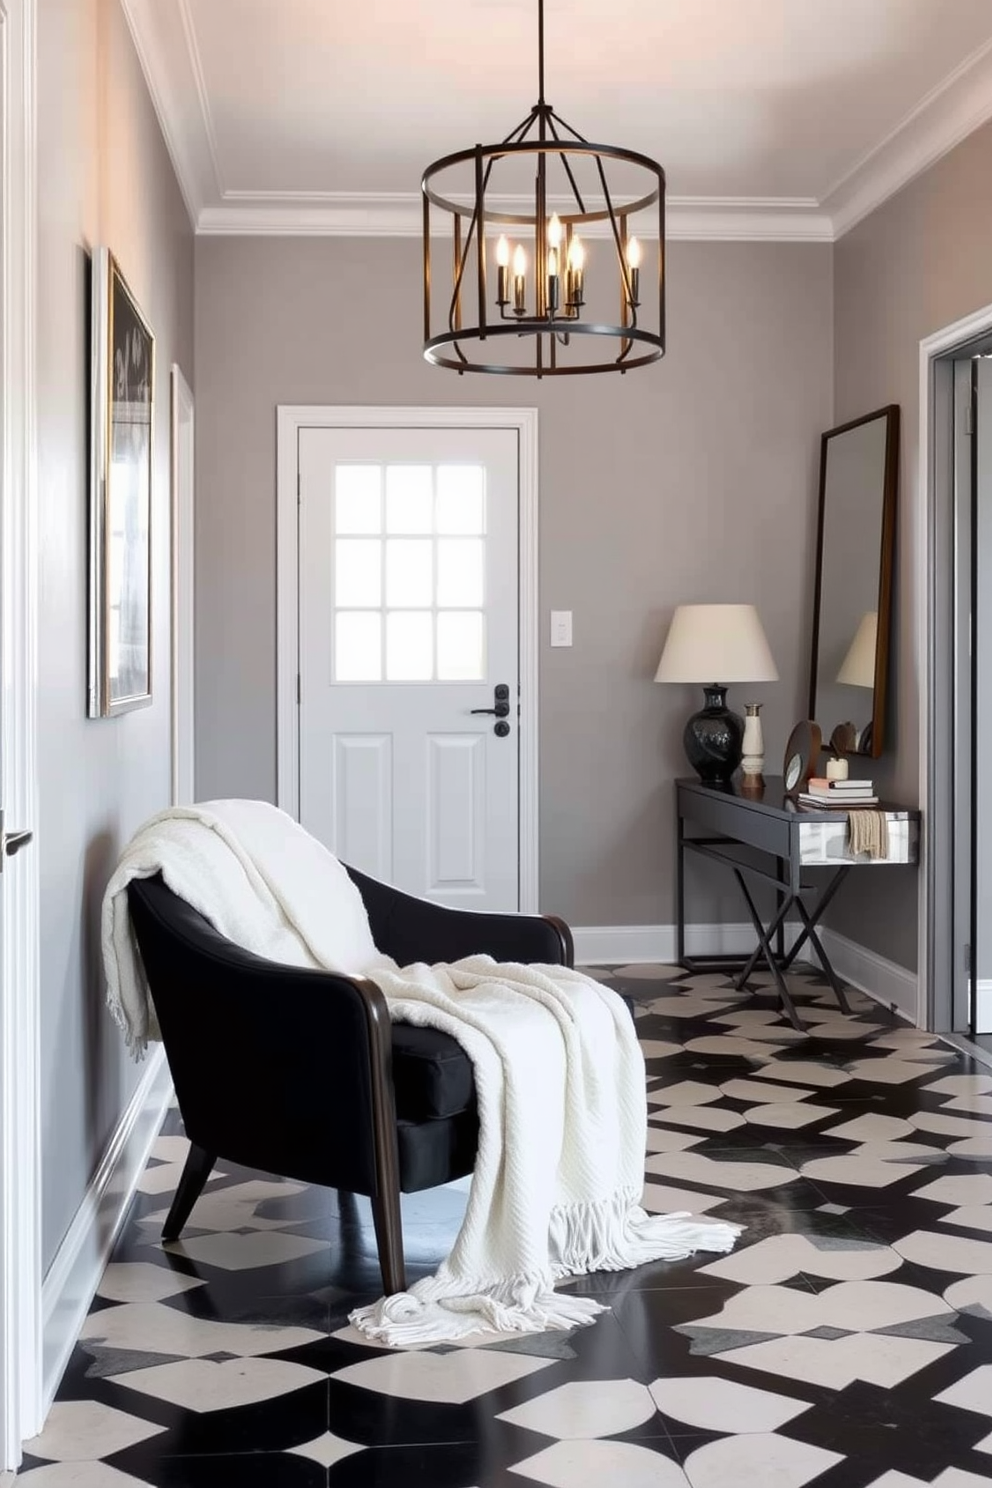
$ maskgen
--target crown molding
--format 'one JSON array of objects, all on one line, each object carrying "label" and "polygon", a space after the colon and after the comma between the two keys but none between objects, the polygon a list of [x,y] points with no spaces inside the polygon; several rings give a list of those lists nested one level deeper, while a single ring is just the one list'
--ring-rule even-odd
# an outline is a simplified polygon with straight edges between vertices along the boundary
[{"label": "crown molding", "polygon": [[[228,192],[221,204],[202,207],[197,224],[198,235],[421,237],[423,221],[420,193],[364,194],[329,193],[298,196],[277,193],[259,194]],[[666,235],[670,240],[793,241],[831,242],[834,232],[829,218],[812,199],[669,198],[666,204]],[[523,214],[533,210],[532,199],[503,197],[491,199],[501,211]],[[582,233],[586,239],[610,238],[609,221],[591,223]],[[650,212],[634,224],[642,237],[656,236],[656,218]],[[572,203],[549,201],[550,210],[567,211]]]},{"label": "crown molding", "polygon": [[820,205],[832,220],[835,239],[840,237],[992,117],[992,40],[969,57],[934,89],[876,146],[858,161],[825,195]]},{"label": "crown molding", "polygon": [[[423,229],[420,193],[287,193],[226,190],[188,0],[120,0],[194,229],[203,235],[418,237]],[[966,59],[922,99],[891,133],[862,157],[822,198],[670,197],[667,202],[666,230],[672,240],[833,242],[992,116],[992,41]],[[591,224],[586,237],[609,236],[608,223]],[[649,237],[651,223],[637,229]]]}]

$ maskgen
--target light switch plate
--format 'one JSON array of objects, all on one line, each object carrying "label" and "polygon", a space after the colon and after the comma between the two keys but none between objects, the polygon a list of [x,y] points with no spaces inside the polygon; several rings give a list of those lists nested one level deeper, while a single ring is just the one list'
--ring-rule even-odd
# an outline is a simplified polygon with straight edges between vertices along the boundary
[{"label": "light switch plate", "polygon": [[572,611],[551,611],[550,643],[552,647],[572,647]]}]

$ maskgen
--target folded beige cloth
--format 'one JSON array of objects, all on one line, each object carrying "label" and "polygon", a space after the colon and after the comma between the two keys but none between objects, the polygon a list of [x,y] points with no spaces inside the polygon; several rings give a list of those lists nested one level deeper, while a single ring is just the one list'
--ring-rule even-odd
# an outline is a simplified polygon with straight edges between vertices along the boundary
[{"label": "folded beige cloth", "polygon": [[878,810],[851,810],[848,815],[849,845],[852,855],[866,854],[872,858],[887,858],[889,854],[889,842],[886,812]]}]

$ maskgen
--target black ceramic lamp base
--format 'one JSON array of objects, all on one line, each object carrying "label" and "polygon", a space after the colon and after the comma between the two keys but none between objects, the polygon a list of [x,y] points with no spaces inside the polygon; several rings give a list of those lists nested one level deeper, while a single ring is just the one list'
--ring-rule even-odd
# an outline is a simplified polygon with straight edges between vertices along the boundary
[{"label": "black ceramic lamp base", "polygon": [[726,686],[714,684],[704,686],[705,706],[687,721],[683,736],[684,747],[690,764],[705,783],[728,783],[741,762],[744,730],[744,720],[725,706]]}]

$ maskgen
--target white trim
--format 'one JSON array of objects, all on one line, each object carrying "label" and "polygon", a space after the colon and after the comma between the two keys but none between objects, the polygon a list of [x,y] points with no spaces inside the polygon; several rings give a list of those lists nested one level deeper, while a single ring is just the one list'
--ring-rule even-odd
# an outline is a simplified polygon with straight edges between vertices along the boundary
[{"label": "white trim", "polygon": [[194,674],[195,652],[194,516],[195,508],[194,477],[194,406],[192,393],[177,363],[171,369],[171,694],[171,804],[191,804],[195,799],[194,758]]},{"label": "white trim", "polygon": [[[677,929],[676,925],[647,925],[643,926],[614,926],[572,927],[576,962],[578,966],[641,964],[677,965]],[[753,924],[742,923],[689,924],[685,928],[686,951],[691,956],[703,957],[716,954],[749,955],[754,948],[756,940]],[[787,946],[798,932],[795,926],[786,926],[786,942]]]},{"label": "white trim", "polygon": [[[835,931],[819,926],[817,933],[838,976],[843,982],[865,993],[916,1026],[923,1027],[918,1021],[919,991],[917,974],[866,948]],[[805,958],[816,968],[812,953],[808,952]]]},{"label": "white trim", "polygon": [[974,1021],[974,1025],[978,1033],[992,1033],[992,979],[979,979],[975,985],[976,997],[976,1005]]},{"label": "white trim", "polygon": [[820,204],[832,219],[835,238],[842,235],[992,117],[992,40],[968,57],[923,98],[895,128],[842,176],[825,195]]},{"label": "white trim", "polygon": [[173,1087],[164,1048],[158,1045],[150,1056],[142,1077],[111,1138],[104,1155],[49,1269],[42,1290],[43,1340],[43,1416],[47,1414],[106,1265],[167,1110]]},{"label": "white trim", "polygon": [[[220,202],[202,207],[196,222],[198,235],[421,237],[423,227],[423,203],[420,193],[338,193],[226,192]],[[831,242],[834,235],[832,222],[813,198],[780,198],[668,197],[666,201],[666,235],[670,240],[793,241]],[[524,213],[533,209],[532,198],[496,197],[490,199],[501,211]],[[604,240],[612,234],[608,221],[588,224],[584,237]],[[649,214],[635,223],[641,237],[657,236],[657,217]],[[549,201],[549,210],[568,206],[565,198]],[[590,210],[597,206],[596,200],[589,199]]]},{"label": "white trim", "polygon": [[299,819],[299,710],[296,693],[299,664],[298,593],[298,439],[301,428],[508,428],[518,432],[519,466],[519,676],[521,725],[519,739],[519,893],[521,911],[536,912],[539,901],[539,763],[538,660],[539,656],[538,529],[538,414],[535,408],[507,407],[410,407],[285,405],[277,407],[277,805]]},{"label": "white trim", "polygon": [[[37,552],[35,383],[36,325],[36,0],[0,0],[3,87],[2,307],[2,496],[0,500],[0,585],[4,728],[0,792],[8,829],[37,829]],[[42,1420],[41,1379],[40,1267],[39,958],[38,844],[34,842],[4,868],[4,916],[0,976],[0,1469],[18,1466],[21,1442],[39,1428]]]},{"label": "white trim", "polygon": [[931,573],[934,562],[932,514],[935,473],[933,466],[933,370],[935,360],[992,329],[992,303],[922,339],[919,346],[918,477],[911,494],[909,532],[916,547],[914,569],[915,591],[917,676],[919,680],[918,723],[919,770],[918,799],[923,814],[921,834],[918,891],[917,1003],[914,1020],[919,1028],[929,1028],[931,1015],[928,981],[932,952],[929,908],[931,901],[930,835],[941,826],[933,819],[933,763],[931,759],[931,705],[936,617],[933,612]]}]

